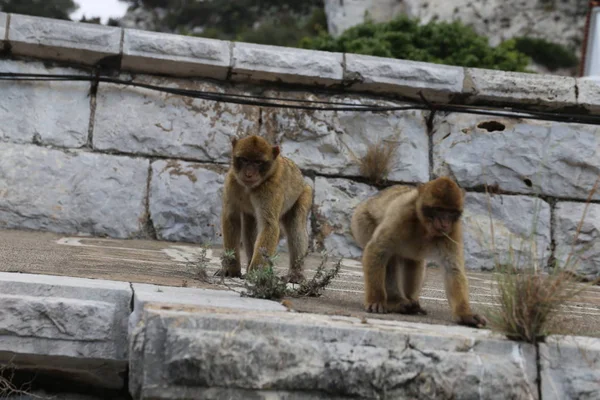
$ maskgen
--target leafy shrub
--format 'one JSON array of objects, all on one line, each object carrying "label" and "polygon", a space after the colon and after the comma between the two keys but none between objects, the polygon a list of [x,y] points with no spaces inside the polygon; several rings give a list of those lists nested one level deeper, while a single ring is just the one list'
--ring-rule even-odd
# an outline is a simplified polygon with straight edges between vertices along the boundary
[{"label": "leafy shrub", "polygon": [[473,29],[458,22],[431,22],[420,26],[418,20],[400,16],[389,22],[377,23],[369,21],[346,30],[340,37],[334,38],[324,32],[315,37],[306,37],[300,42],[301,47],[311,49],[362,54],[468,67],[474,67],[513,71],[524,71],[529,62],[529,58],[516,49],[514,40],[507,41],[496,47],[491,47],[486,37],[476,34]]},{"label": "leafy shrub", "polygon": [[515,38],[515,46],[517,50],[532,58],[535,62],[544,66],[553,71],[560,68],[572,68],[578,65],[579,61],[575,54],[565,46],[560,44],[550,42],[546,40],[528,37]]}]

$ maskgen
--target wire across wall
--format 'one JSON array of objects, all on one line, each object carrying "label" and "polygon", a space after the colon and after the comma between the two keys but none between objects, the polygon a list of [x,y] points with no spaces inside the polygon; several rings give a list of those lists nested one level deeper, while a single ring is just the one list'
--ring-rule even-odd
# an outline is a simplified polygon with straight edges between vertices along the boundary
[{"label": "wire across wall", "polygon": [[[512,107],[459,105],[455,104],[441,104],[431,103],[421,96],[421,102],[409,101],[402,101],[403,105],[393,105],[359,104],[347,102],[325,101],[246,94],[224,93],[210,91],[175,88],[103,76],[56,74],[43,74],[0,72],[0,81],[85,81],[103,83],[107,83],[140,88],[191,98],[226,103],[264,107],[316,111],[371,112],[390,112],[414,110],[427,110],[431,111],[463,113],[509,118],[514,118],[595,125],[600,125],[600,115],[581,114],[565,112],[529,110]],[[390,103],[389,98],[384,101]]]}]

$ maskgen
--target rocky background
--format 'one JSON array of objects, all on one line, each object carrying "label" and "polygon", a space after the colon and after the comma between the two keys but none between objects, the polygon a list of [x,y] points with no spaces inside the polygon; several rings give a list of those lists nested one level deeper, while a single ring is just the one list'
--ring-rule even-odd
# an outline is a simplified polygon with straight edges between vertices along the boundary
[{"label": "rocky background", "polygon": [[[393,112],[307,111],[232,104],[189,98],[111,83],[69,82],[1,82],[0,87],[0,227],[81,234],[220,244],[221,191],[230,156],[230,138],[235,135],[260,134],[281,145],[283,154],[296,161],[314,188],[314,206],[308,223],[313,249],[356,259],[361,255],[350,234],[349,221],[355,205],[381,188],[360,174],[359,161],[371,145],[386,141],[396,143],[387,184],[400,183],[415,185],[441,175],[451,175],[468,191],[464,215],[467,269],[488,270],[522,256],[522,262],[545,266],[551,259],[566,260],[590,190],[600,171],[600,128],[595,125],[538,121],[527,119],[412,110]],[[159,34],[148,38],[139,32],[67,22],[42,21],[13,15],[9,25],[5,14],[0,14],[0,36],[9,38],[0,65],[0,72],[93,74],[84,64],[94,64],[103,55],[121,52],[122,64],[141,70],[189,72],[197,62],[205,73],[219,79],[171,77],[114,70],[112,75],[156,85],[219,92],[373,104],[406,104],[382,93],[394,90],[407,96],[421,90],[437,99],[451,98],[453,93],[471,103],[504,104],[561,109],[577,104],[593,114],[598,111],[597,85],[583,80],[460,68],[293,49],[282,59],[283,50],[238,43],[231,47],[224,42]],[[577,270],[585,278],[600,277],[600,192],[595,192],[575,248],[583,256]],[[210,49],[210,61],[174,55],[188,46]],[[323,82],[342,82],[351,71],[362,71],[362,84],[324,88]],[[484,185],[491,185],[494,193],[486,195]],[[44,61],[23,57],[38,54]]]}]

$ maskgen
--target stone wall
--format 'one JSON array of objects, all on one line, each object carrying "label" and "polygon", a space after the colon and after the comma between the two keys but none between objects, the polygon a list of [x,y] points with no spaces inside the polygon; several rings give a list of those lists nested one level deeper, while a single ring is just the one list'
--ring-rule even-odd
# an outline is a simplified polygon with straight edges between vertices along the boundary
[{"label": "stone wall", "polygon": [[[349,257],[361,255],[349,232],[350,213],[356,204],[379,189],[361,177],[356,160],[370,145],[384,139],[398,143],[389,181],[414,184],[445,174],[451,175],[468,191],[465,211],[467,267],[476,270],[493,268],[493,247],[501,259],[524,252],[521,241],[534,244],[535,260],[544,263],[553,256],[565,260],[589,193],[600,171],[600,131],[598,126],[515,118],[413,110],[390,112],[306,111],[216,102],[173,95],[135,87],[101,82],[46,82],[0,81],[0,227],[34,229],[125,238],[146,237],[164,240],[219,243],[220,196],[229,158],[231,136],[258,133],[282,145],[283,154],[297,162],[316,191],[309,226],[314,248]],[[355,55],[235,43],[0,13],[0,72],[14,72],[94,75],[98,73],[143,83],[232,94],[260,94],[266,96],[372,104],[403,105],[423,94],[430,102],[498,106],[594,114],[600,110],[599,86],[591,80],[473,69]],[[589,208],[576,248],[584,253],[578,271],[587,278],[600,277],[600,191]],[[488,197],[483,190],[484,184],[494,185],[501,193]],[[490,219],[496,236],[492,247]]]}]

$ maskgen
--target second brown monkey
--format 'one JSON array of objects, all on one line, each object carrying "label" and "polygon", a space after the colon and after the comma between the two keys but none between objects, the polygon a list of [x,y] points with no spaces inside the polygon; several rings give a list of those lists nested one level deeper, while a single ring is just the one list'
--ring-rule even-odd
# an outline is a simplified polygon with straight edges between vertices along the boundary
[{"label": "second brown monkey", "polygon": [[254,135],[240,139],[232,138],[232,152],[231,165],[225,181],[223,196],[222,227],[224,250],[232,250],[236,257],[224,259],[221,272],[226,276],[241,277],[240,250],[241,241],[249,263],[248,272],[266,263],[259,249],[264,248],[269,256],[275,253],[280,237],[280,226],[282,226],[287,237],[290,260],[288,280],[297,283],[304,278],[302,271],[303,267],[301,261],[308,251],[307,217],[312,204],[312,188],[304,181],[302,173],[293,161],[281,155],[279,146],[272,146],[264,138]]}]

